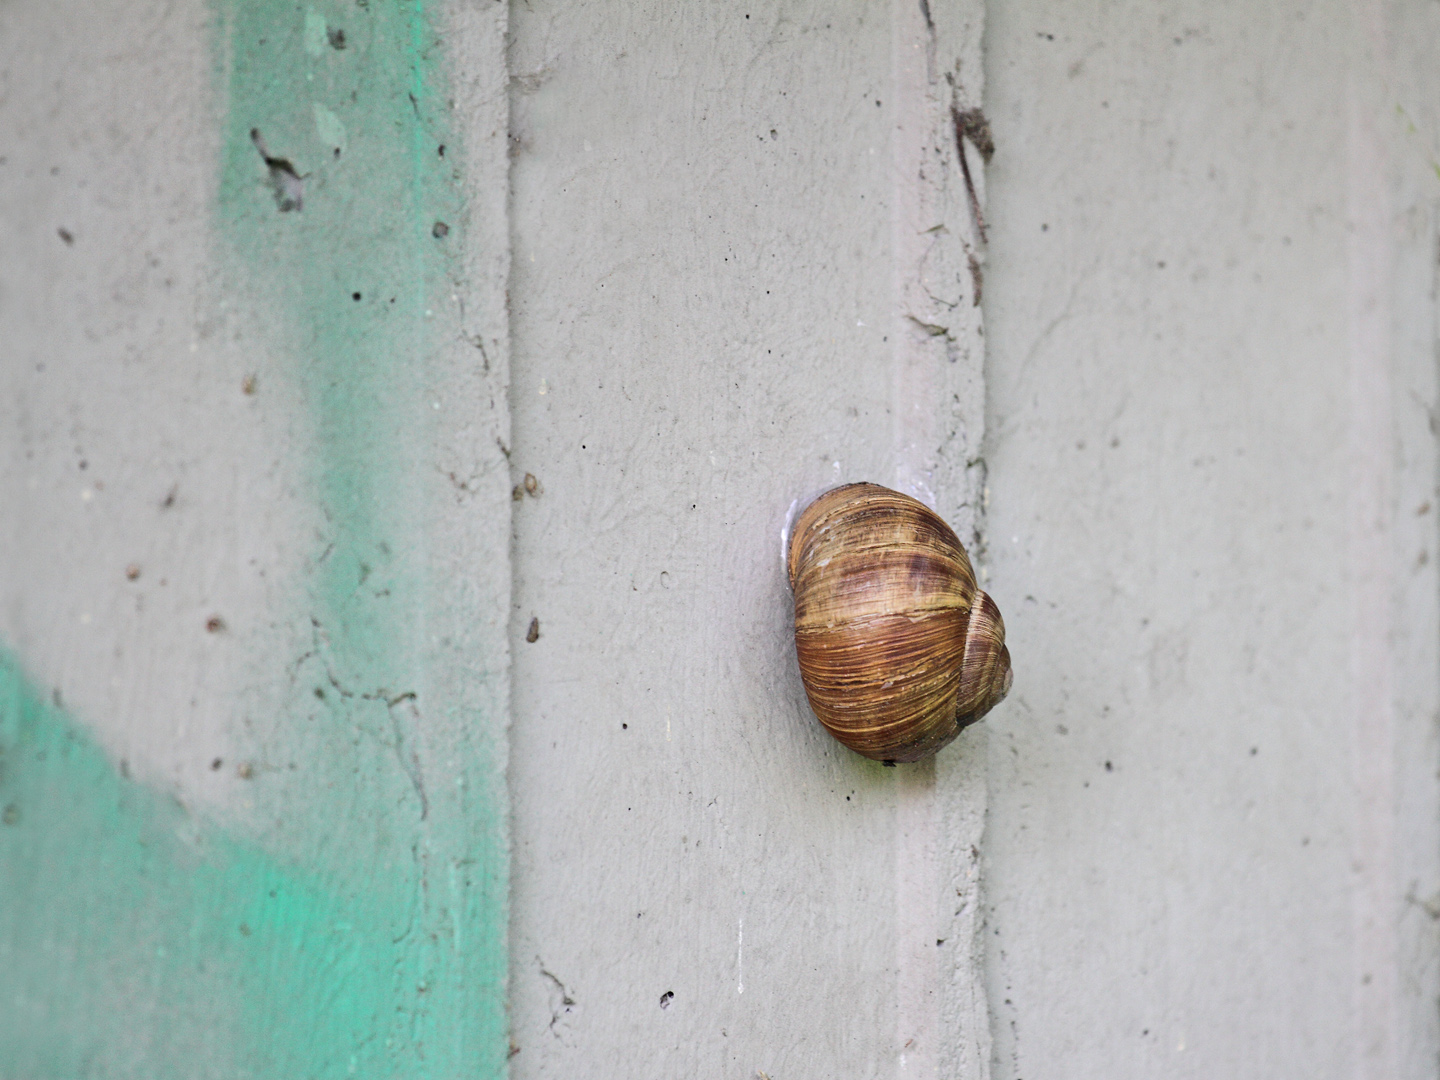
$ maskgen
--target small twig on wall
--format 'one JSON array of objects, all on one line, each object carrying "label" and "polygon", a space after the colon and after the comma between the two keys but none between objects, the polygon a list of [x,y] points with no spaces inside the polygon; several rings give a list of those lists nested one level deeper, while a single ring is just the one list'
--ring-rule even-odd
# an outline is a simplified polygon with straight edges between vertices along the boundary
[{"label": "small twig on wall", "polygon": [[986,226],[969,166],[964,144],[968,139],[988,164],[994,152],[993,138],[983,111],[978,108],[964,111],[952,106],[952,117],[954,125],[957,150],[971,208],[980,242],[988,245]]}]

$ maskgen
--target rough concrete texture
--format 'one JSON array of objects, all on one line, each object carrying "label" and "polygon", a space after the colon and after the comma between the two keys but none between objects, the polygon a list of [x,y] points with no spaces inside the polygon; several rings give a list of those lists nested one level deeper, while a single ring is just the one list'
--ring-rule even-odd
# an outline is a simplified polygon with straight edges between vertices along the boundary
[{"label": "rough concrete texture", "polygon": [[[995,4],[985,42],[996,158],[957,143],[950,111],[982,105],[980,3],[698,4],[222,0],[66,5],[10,0],[0,18],[0,1077],[412,1076],[1039,1077],[1421,1077],[1437,1071],[1437,696],[1435,260],[1440,181],[1439,13],[1420,3]],[[932,502],[973,546],[1006,619],[1017,672],[1013,697],[927,767],[889,770],[840,749],[809,715],[794,664],[778,537],[790,501],[852,478],[888,482]]]},{"label": "rough concrete texture", "polygon": [[811,717],[798,680],[778,534],[791,501],[843,480],[877,479],[929,497],[969,538],[980,485],[970,462],[980,447],[979,320],[969,254],[977,254],[949,108],[979,94],[978,8],[920,4],[536,4],[516,6],[512,27],[512,296],[515,513],[512,1003],[515,1077],[681,1075],[801,1077],[983,1075],[988,1036],[971,953],[983,778],[974,769],[984,739],[962,738],[936,765],[890,770],[840,748]]},{"label": "rough concrete texture", "polygon": [[506,1065],[507,800],[503,783],[509,577],[506,379],[503,7],[217,1],[212,4],[7,4],[0,13],[0,337],[3,342],[0,603],[0,1074],[6,1076],[498,1075]]},{"label": "rough concrete texture", "polygon": [[1440,10],[1424,4],[997,4],[993,5],[987,34],[988,99],[998,149],[990,171],[991,270],[986,282],[990,556],[995,594],[1017,599],[1004,610],[1018,670],[1013,702],[990,723],[990,819],[984,851],[995,1077],[1423,1077],[1437,1072],[1437,682],[1435,281]]}]

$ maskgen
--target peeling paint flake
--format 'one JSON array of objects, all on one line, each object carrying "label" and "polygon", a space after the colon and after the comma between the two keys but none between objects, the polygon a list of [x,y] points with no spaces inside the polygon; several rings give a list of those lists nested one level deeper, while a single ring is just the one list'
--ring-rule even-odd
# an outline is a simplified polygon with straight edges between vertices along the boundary
[{"label": "peeling paint flake", "polygon": [[328,43],[329,36],[326,20],[312,6],[306,9],[304,24],[304,50],[311,58],[316,58],[322,55]]},{"label": "peeling paint flake", "polygon": [[336,114],[318,102],[311,105],[317,133],[322,144],[333,151],[336,156],[342,155],[348,147],[345,127]]}]

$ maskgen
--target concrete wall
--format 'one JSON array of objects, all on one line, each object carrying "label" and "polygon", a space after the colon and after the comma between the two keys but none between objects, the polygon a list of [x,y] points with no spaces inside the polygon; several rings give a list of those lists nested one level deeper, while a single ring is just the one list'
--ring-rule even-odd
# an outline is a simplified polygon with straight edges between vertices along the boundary
[{"label": "concrete wall", "polygon": [[1018,4],[993,5],[987,36],[988,105],[998,144],[990,178],[991,259],[986,288],[990,562],[1017,664],[1014,699],[990,721],[990,818],[984,849],[996,1076],[1434,1076],[1436,1069],[1436,608],[1435,341],[1437,8],[1421,4]]},{"label": "concrete wall", "polygon": [[379,3],[244,3],[7,4],[0,12],[0,377],[3,389],[0,712],[0,1071],[5,1077],[499,1075],[506,1061],[506,750],[509,479],[505,461],[505,93],[502,10]]},{"label": "concrete wall", "polygon": [[537,485],[515,504],[512,769],[515,844],[512,943],[513,1075],[930,1076],[982,1069],[989,1029],[974,994],[975,874],[984,789],[974,740],[919,770],[887,769],[840,748],[814,722],[800,688],[778,535],[791,500],[837,482],[877,477],[931,499],[969,536],[978,500],[980,325],[969,255],[976,252],[949,107],[979,92],[979,12],[970,4],[934,8],[929,26],[918,4],[685,5],[620,3],[519,5],[512,20],[513,466]]},{"label": "concrete wall", "polygon": [[[1437,642],[1434,283],[1440,156],[1433,5],[1043,4],[836,4],[241,2],[58,5],[16,0],[0,8],[0,1059],[0,1076],[945,1076],[1418,1076],[1437,1068]],[[839,749],[809,716],[794,665],[777,535],[791,500],[852,478],[882,481],[926,498],[970,543],[1010,629],[1013,697],[929,765],[889,770]],[[989,167],[970,145],[971,207],[950,110],[985,104],[998,148]]]}]

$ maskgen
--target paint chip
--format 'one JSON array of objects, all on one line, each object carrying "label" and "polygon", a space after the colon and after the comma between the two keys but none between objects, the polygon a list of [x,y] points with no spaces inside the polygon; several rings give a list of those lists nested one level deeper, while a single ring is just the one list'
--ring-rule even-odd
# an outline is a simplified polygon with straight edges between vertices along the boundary
[{"label": "paint chip", "polygon": [[330,148],[338,158],[348,147],[346,128],[333,111],[318,103],[312,103],[312,111],[317,133],[322,144]]},{"label": "paint chip", "polygon": [[324,17],[312,8],[307,8],[305,15],[303,41],[306,53],[312,57],[318,57],[322,54],[328,43],[327,25]]},{"label": "paint chip", "polygon": [[289,160],[271,155],[258,128],[251,128],[250,136],[269,172],[269,179],[279,212],[301,211],[303,207],[303,178]]}]

